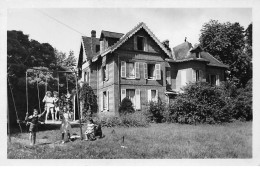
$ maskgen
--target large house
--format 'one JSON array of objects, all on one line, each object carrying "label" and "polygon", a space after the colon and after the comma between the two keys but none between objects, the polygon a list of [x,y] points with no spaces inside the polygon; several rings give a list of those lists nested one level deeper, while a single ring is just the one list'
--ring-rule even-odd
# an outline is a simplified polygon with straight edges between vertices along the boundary
[{"label": "large house", "polygon": [[190,82],[201,81],[206,81],[214,85],[219,85],[220,81],[224,81],[224,72],[228,67],[203,50],[199,45],[192,46],[192,44],[186,41],[172,49],[169,46],[169,41],[160,42],[149,28],[144,23],[140,23],[125,34],[107,31],[102,31],[99,38],[96,37],[96,31],[91,31],[91,37],[82,36],[80,51],[78,62],[78,66],[80,81],[89,83],[97,96],[99,108],[98,113],[108,115],[115,115],[118,111],[120,103],[124,97],[128,97],[133,103],[135,110],[141,110],[150,101],[156,101],[159,99],[169,102],[177,94],[181,92],[181,88]]}]

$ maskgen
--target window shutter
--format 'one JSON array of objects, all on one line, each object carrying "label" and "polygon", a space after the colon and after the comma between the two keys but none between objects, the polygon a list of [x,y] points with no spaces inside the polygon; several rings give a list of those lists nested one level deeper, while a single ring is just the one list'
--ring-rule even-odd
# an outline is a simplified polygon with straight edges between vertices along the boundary
[{"label": "window shutter", "polygon": [[216,85],[219,86],[220,84],[219,75],[216,75]]},{"label": "window shutter", "polygon": [[148,79],[147,67],[147,63],[143,63],[144,69],[144,79]]},{"label": "window shutter", "polygon": [[139,62],[135,62],[135,78],[140,79],[140,75]]},{"label": "window shutter", "polygon": [[202,81],[203,77],[203,71],[201,70],[199,70],[199,81]]},{"label": "window shutter", "polygon": [[141,108],[141,102],[140,93],[140,89],[136,89],[135,92],[135,98],[136,106],[135,104],[136,110],[140,110]]},{"label": "window shutter", "polygon": [[170,71],[166,71],[166,78],[167,84],[171,85],[171,72]]},{"label": "window shutter", "polygon": [[134,36],[134,50],[137,50],[137,36]]},{"label": "window shutter", "polygon": [[126,62],[125,61],[121,61],[121,76],[122,78],[126,78]]},{"label": "window shutter", "polygon": [[196,70],[192,69],[192,82],[196,82]]},{"label": "window shutter", "polygon": [[126,96],[126,89],[121,89],[121,102]]},{"label": "window shutter", "polygon": [[151,100],[151,90],[149,88],[148,93],[148,102],[152,101]]},{"label": "window shutter", "polygon": [[103,111],[103,91],[100,96],[100,111]]},{"label": "window shutter", "polygon": [[107,107],[106,105],[108,111],[109,109],[109,91],[106,92],[107,96],[106,101]]},{"label": "window shutter", "polygon": [[160,64],[156,64],[155,66],[156,76],[156,80],[161,80],[161,75]]},{"label": "window shutter", "polygon": [[109,80],[109,64],[106,64],[106,80]]}]

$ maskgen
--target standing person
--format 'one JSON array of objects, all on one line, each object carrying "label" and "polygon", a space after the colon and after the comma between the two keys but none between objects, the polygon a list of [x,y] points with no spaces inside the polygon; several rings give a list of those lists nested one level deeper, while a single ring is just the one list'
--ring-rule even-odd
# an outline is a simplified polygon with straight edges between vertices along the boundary
[{"label": "standing person", "polygon": [[43,100],[44,103],[45,101],[45,110],[47,113],[46,112],[46,116],[45,120],[47,121],[49,114],[51,111],[52,120],[54,120],[54,100],[52,96],[52,93],[49,91],[47,91],[45,96]]},{"label": "standing person", "polygon": [[29,129],[30,135],[29,134],[30,145],[34,145],[36,142],[36,133],[38,130],[38,126],[39,122],[41,125],[41,122],[39,120],[40,117],[44,115],[45,111],[42,114],[38,115],[38,113],[37,109],[34,109],[33,113],[34,114],[28,117],[29,113],[28,115],[28,111],[26,114],[25,121],[28,122],[26,123],[30,125]]},{"label": "standing person", "polygon": [[58,115],[60,110],[59,108],[59,104],[60,100],[58,94],[58,92],[54,91],[53,94],[54,95],[53,100],[54,104],[55,116],[55,120],[60,120],[60,116]]},{"label": "standing person", "polygon": [[62,143],[64,143],[68,140],[67,139],[70,141],[70,136],[71,126],[69,120],[71,117],[71,115],[69,111],[68,111],[66,106],[62,108],[64,109],[63,110],[60,115],[61,115],[62,121],[60,131],[61,129],[62,139]]}]

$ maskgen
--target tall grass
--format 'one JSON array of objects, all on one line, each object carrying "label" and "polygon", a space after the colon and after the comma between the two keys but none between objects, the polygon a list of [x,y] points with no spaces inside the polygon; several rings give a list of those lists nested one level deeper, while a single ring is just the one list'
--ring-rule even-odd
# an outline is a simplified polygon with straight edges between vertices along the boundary
[{"label": "tall grass", "polygon": [[[61,158],[66,159],[71,158],[76,159],[80,158],[87,159],[100,159],[104,158],[109,159],[150,159],[155,158],[159,159],[166,158],[172,159],[193,158],[252,158],[252,122],[237,122],[233,123],[220,125],[199,125],[195,126],[191,125],[171,124],[153,124],[149,127],[137,128],[103,128],[105,138],[91,142],[76,140],[72,142],[64,144],[59,144],[54,142],[60,139],[60,135],[58,130],[42,131],[37,134],[38,141],[38,145],[31,147],[27,146],[27,134],[21,134],[13,135],[11,144],[8,144],[8,158],[15,159],[23,158],[28,159],[34,158],[39,159],[52,159]],[[79,134],[79,128],[73,128],[73,133]],[[86,129],[83,126],[83,131]],[[120,146],[126,146],[123,148]]]}]

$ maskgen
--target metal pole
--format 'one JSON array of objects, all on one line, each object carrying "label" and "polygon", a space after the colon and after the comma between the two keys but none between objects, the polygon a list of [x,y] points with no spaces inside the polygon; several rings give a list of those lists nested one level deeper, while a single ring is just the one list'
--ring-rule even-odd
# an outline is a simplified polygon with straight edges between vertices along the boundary
[{"label": "metal pole", "polygon": [[78,89],[78,83],[77,85],[78,81],[77,76],[75,71],[74,70],[75,74],[76,86],[76,92],[77,100],[78,112],[80,127],[80,135],[82,140],[83,138],[82,134],[83,136],[82,132],[81,119],[80,107],[79,104]]}]

